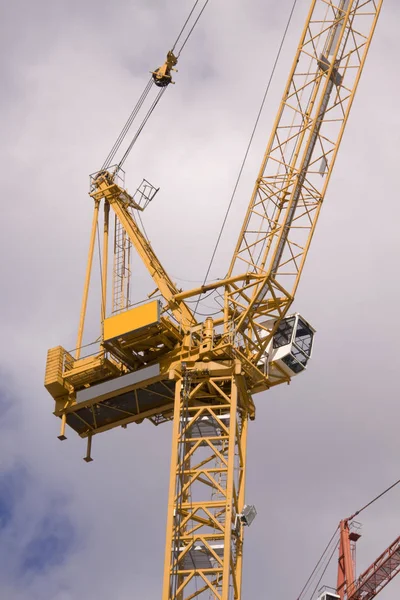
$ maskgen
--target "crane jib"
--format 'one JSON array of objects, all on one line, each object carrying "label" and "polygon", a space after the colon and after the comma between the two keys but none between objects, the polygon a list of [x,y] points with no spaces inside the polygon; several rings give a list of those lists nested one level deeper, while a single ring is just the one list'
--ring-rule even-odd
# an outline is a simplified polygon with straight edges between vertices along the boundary
[{"label": "crane jib", "polygon": [[[322,203],[324,192],[318,193],[318,189],[308,179],[309,174],[314,176],[315,170],[309,171],[312,165],[320,160],[319,174],[329,180],[331,168],[328,163],[329,153],[319,151],[315,153],[316,147],[322,147],[327,135],[320,131],[323,125],[331,123],[326,117],[326,113],[336,106],[341,93],[344,75],[347,71],[348,55],[348,41],[358,4],[349,0],[341,0],[340,5],[332,9],[334,13],[332,21],[328,26],[327,37],[323,48],[319,55],[315,55],[316,70],[313,76],[314,91],[306,108],[297,112],[302,114],[301,122],[298,126],[296,145],[289,161],[285,160],[285,143],[288,148],[291,140],[281,141],[278,132],[283,111],[278,118],[275,133],[275,143],[270,142],[269,151],[274,153],[280,145],[282,157],[279,161],[271,154],[271,160],[285,169],[282,175],[275,175],[275,189],[270,177],[265,173],[266,165],[270,157],[266,155],[249,208],[250,217],[243,229],[238,243],[234,262],[244,250],[251,252],[253,257],[257,255],[246,242],[247,230],[257,229],[249,226],[252,212],[257,215],[258,192],[264,194],[265,202],[272,200],[281,216],[277,218],[266,215],[268,227],[264,234],[266,251],[262,246],[257,260],[252,261],[254,272],[263,275],[262,280],[255,286],[251,300],[246,307],[242,307],[242,313],[236,323],[237,330],[243,331],[248,328],[250,322],[262,308],[271,286],[277,286],[277,276],[282,274],[283,267],[291,260],[286,257],[291,256],[294,263],[292,233],[298,225],[298,215],[304,205],[304,212],[308,212],[307,199],[312,188],[314,208]],[[290,108],[290,98],[295,94],[297,103],[296,70],[291,75],[281,109],[285,106]],[[293,299],[293,292],[283,291],[288,307]],[[295,265],[299,277],[308,246],[308,242],[304,246],[304,256],[299,267]],[[272,255],[269,269],[264,268],[269,251]],[[323,86],[322,97],[318,98],[324,76],[328,78]],[[296,165],[302,147],[306,146],[298,166]],[[263,239],[262,234],[253,245],[254,249]],[[334,89],[338,90],[334,100],[330,102]],[[312,116],[313,108],[317,107],[317,114]],[[343,65],[343,76],[338,70]],[[276,240],[276,249],[272,243],[272,239]],[[308,140],[304,137],[309,130]],[[294,243],[294,247],[301,248],[298,244]],[[279,185],[280,195],[276,191]]]},{"label": "crane jib", "polygon": [[[286,220],[271,269],[271,274],[274,278],[279,267],[296,210],[299,201],[315,147],[318,140],[319,133],[327,108],[335,82],[337,75],[335,74],[329,81],[317,119],[316,119],[314,128],[308,148],[303,162],[303,166],[297,177],[297,181],[293,195],[292,201],[289,208]],[[269,277],[263,284],[257,295],[257,300],[253,303],[253,308],[256,309],[260,306],[269,290]],[[243,323],[246,328],[248,322],[247,317]],[[321,66],[321,70],[327,70]]]},{"label": "crane jib", "polygon": [[327,108],[334,84],[333,78],[331,78],[324,96],[320,111],[316,119],[315,125],[305,157],[302,168],[297,177],[297,181],[293,195],[293,199],[289,208],[286,221],[283,229],[283,233],[280,240],[271,269],[272,276],[274,276],[279,266],[283,252],[293,220],[297,205],[301,195],[308,170],[310,166],[314,149],[316,145],[321,127]]},{"label": "crane jib", "polygon": [[[271,269],[272,276],[274,276],[279,266],[287,239],[288,235],[307,174],[318,138],[321,127],[328,105],[334,85],[340,86],[342,82],[342,78],[338,71],[338,66],[342,57],[338,56],[333,66],[329,59],[334,53],[344,26],[345,22],[342,18],[333,29],[327,41],[326,47],[321,57],[318,65],[322,72],[328,72],[332,67],[332,71],[315,124],[304,160],[302,168],[298,175],[295,189],[291,205],[288,211],[286,222],[284,226],[283,231]],[[342,0],[341,5],[339,9],[344,13],[348,8],[350,0]],[[344,49],[342,45],[341,53]],[[262,300],[262,293],[260,300]]]}]

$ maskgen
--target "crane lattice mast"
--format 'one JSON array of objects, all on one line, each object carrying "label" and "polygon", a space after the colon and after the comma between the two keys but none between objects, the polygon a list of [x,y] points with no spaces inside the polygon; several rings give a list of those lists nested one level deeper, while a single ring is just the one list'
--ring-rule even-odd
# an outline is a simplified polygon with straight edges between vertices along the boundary
[{"label": "crane lattice mast", "polygon": [[[162,600],[190,600],[194,598],[241,599],[244,528],[255,518],[255,508],[245,503],[246,447],[249,419],[256,417],[253,395],[289,380],[305,369],[311,354],[314,330],[299,314],[287,315],[293,301],[383,0],[313,0],[227,276],[223,280],[181,293],[167,273],[135,219],[144,206],[121,185],[121,169],[107,166],[92,177],[90,195],[95,203],[87,271],[76,350],[68,353],[61,345],[48,351],[45,385],[56,401],[55,415],[62,419],[59,439],[65,439],[66,424],[88,441],[86,460],[90,461],[93,436],[112,428],[149,419],[156,425],[172,420],[172,448]],[[82,339],[92,261],[101,202],[104,206],[101,317],[101,339],[96,349],[82,356]],[[131,307],[128,296],[130,243],[152,277],[161,298]],[[199,322],[186,301],[213,290],[223,291],[224,303],[220,314]],[[108,226],[110,210],[115,214],[118,230],[114,235],[114,248],[122,253],[114,257],[113,314],[107,315]],[[167,62],[164,70],[152,73],[166,86],[170,80]]]},{"label": "crane lattice mast", "polygon": [[352,528],[352,524],[350,519],[346,519],[340,522],[340,537],[338,566],[337,591],[340,600],[372,600],[400,571],[400,536],[396,538],[372,564],[360,575],[356,578],[355,573],[353,557],[355,550],[355,545],[361,536],[356,529]]}]

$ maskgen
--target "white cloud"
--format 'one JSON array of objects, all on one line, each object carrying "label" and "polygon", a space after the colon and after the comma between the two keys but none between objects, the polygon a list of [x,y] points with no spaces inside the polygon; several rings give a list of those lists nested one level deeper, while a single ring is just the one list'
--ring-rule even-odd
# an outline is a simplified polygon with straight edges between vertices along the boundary
[{"label": "white cloud", "polygon": [[[60,445],[52,401],[42,386],[46,349],[56,344],[74,347],[92,206],[87,195],[88,173],[98,168],[148,79],[148,71],[159,64],[187,12],[186,3],[130,0],[111,3],[38,1],[34,4],[20,1],[10,5],[2,39],[8,53],[3,52],[2,175],[3,214],[0,235],[2,289],[0,314],[2,387],[11,390],[12,405],[3,419],[0,446],[4,471],[21,460],[30,473],[31,486],[23,501],[31,507],[32,528],[41,521],[45,495],[60,497],[80,540],[64,565],[36,578],[25,591],[4,571],[0,584],[7,600],[51,600],[160,598],[170,446],[168,425],[157,429],[145,424],[111,432],[94,440],[94,463],[83,463],[84,443],[69,432],[67,441]],[[399,205],[397,198],[397,150],[400,127],[397,105],[397,3],[386,1],[295,305],[318,329],[315,353],[308,373],[286,387],[257,398],[258,418],[250,428],[248,500],[258,505],[257,527],[249,530],[246,542],[244,596],[295,597],[339,519],[349,514],[397,477],[397,384],[398,301]],[[145,216],[145,223],[157,253],[174,276],[202,280],[275,55],[291,3],[257,2],[211,3],[180,61],[175,87],[168,90],[127,164],[127,184],[131,190],[144,176],[162,189]],[[211,276],[223,276],[228,264],[309,2],[301,1]],[[360,568],[366,567],[398,533],[397,497],[395,492],[365,516],[365,535],[360,542]],[[93,296],[90,334],[96,338],[98,306]],[[17,512],[20,525],[26,521],[23,512]]]}]

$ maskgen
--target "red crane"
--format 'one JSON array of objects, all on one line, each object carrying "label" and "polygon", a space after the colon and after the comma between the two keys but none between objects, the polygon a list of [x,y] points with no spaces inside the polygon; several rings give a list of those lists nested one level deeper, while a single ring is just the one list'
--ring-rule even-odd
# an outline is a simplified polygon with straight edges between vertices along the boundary
[{"label": "red crane", "polygon": [[[354,521],[355,517],[400,484],[400,480],[398,480],[348,518],[341,520],[324,551],[296,600],[304,600],[309,589],[318,580],[311,595],[310,600],[313,598],[330,563],[338,548],[339,552],[338,559],[337,582],[336,590],[325,586],[319,594],[318,600],[372,600],[400,571],[400,536],[395,539],[362,574],[356,577],[355,568],[356,544],[361,536],[360,529],[360,524]],[[322,575],[318,575],[322,568]]]},{"label": "red crane", "polygon": [[355,578],[353,557],[356,543],[361,536],[357,531],[351,527],[351,517],[341,521],[339,525],[340,531],[339,556],[338,565],[337,594],[340,600],[372,600],[400,571],[400,536],[396,538],[390,546],[356,579]]}]

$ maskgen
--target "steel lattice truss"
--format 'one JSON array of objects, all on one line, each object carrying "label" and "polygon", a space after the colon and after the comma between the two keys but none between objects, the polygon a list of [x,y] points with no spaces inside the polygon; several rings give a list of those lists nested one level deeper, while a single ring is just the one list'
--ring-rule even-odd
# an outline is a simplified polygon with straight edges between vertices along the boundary
[{"label": "steel lattice truss", "polygon": [[239,393],[238,376],[231,375],[222,377],[185,377],[182,384],[177,382],[176,393],[179,399],[175,406],[175,415],[172,457],[171,486],[169,504],[164,590],[163,600],[188,600],[195,597],[206,598],[227,599],[230,592],[235,599],[240,597],[243,527],[237,521],[237,515],[244,501],[245,457],[247,429],[247,410]]},{"label": "steel lattice truss", "polygon": [[[232,277],[245,270],[249,279],[227,286],[227,298],[236,330],[244,330],[253,323],[252,332],[244,337],[250,352],[263,353],[256,332],[256,323],[265,320],[266,315],[279,319],[286,313],[293,299],[318,217],[380,9],[382,2],[371,0],[315,0],[312,4],[280,107],[276,121],[261,167],[228,276]],[[266,347],[267,338],[261,346]]]},{"label": "steel lattice truss", "polygon": [[400,572],[400,536],[382,553],[382,555],[357,579],[355,591],[352,595],[352,598],[357,598],[357,600],[371,600]]},{"label": "steel lattice truss", "polygon": [[[340,522],[340,538],[338,568],[337,591],[340,600],[372,600],[400,571],[400,536],[394,540],[394,542],[357,578],[355,578],[354,567],[355,569],[355,543],[361,537],[358,533],[351,530],[353,516]],[[359,514],[363,509],[362,509],[355,514]]]}]

